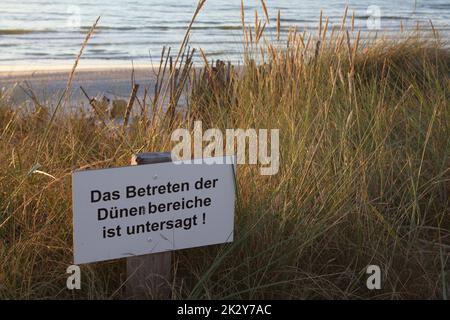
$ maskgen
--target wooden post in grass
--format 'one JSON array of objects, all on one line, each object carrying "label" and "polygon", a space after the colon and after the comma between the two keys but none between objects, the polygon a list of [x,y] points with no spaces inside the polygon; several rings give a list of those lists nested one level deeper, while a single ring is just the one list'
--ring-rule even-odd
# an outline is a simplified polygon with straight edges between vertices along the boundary
[{"label": "wooden post in grass", "polygon": [[[164,252],[127,258],[127,284],[126,286],[127,296],[132,299],[145,299],[149,298],[158,299],[166,299],[170,298],[171,290],[171,252]],[[163,153],[142,153],[133,155],[131,162],[132,165],[139,165],[171,162],[171,152]]]},{"label": "wooden post in grass", "polygon": [[[139,85],[138,84],[134,84],[132,90],[127,106],[125,111],[124,120],[124,126],[125,128],[128,124],[131,112],[131,110],[134,104],[135,98],[136,100],[137,93],[139,89]],[[155,162],[151,162],[149,163],[153,163]]]}]

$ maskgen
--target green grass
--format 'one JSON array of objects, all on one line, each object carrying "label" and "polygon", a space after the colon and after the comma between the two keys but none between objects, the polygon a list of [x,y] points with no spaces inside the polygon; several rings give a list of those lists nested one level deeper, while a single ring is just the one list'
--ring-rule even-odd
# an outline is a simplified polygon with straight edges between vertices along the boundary
[{"label": "green grass", "polygon": [[[318,46],[316,35],[309,43],[306,36],[291,30],[288,50],[277,41],[256,44],[258,29],[247,28],[244,56],[245,66],[239,69],[219,63],[201,69],[193,68],[190,59],[178,59],[180,70],[186,70],[186,78],[178,77],[167,90],[170,103],[168,112],[158,111],[164,99],[152,96],[145,104],[145,111],[125,129],[94,121],[81,111],[72,113],[60,112],[54,115],[45,107],[29,111],[11,106],[7,94],[0,98],[0,299],[73,298],[123,299],[126,277],[124,260],[82,265],[82,290],[73,292],[66,289],[66,269],[72,262],[71,172],[79,168],[128,165],[133,153],[171,150],[170,135],[175,127],[192,127],[193,120],[203,120],[203,128],[280,128],[281,168],[276,176],[261,176],[257,166],[239,165],[235,241],[231,244],[174,252],[173,298],[302,299],[366,299],[447,298],[449,289],[450,200],[450,52],[435,39],[425,41],[412,35],[409,39],[395,42],[381,41],[362,44],[339,31],[331,38],[324,38]],[[380,265],[383,275],[381,291],[369,291],[366,287],[366,267],[371,264]],[[187,93],[188,109],[180,107],[179,94],[187,81],[191,84]],[[175,76],[175,65],[166,68],[166,75]],[[161,88],[155,95],[164,96],[164,82],[160,81]]]}]

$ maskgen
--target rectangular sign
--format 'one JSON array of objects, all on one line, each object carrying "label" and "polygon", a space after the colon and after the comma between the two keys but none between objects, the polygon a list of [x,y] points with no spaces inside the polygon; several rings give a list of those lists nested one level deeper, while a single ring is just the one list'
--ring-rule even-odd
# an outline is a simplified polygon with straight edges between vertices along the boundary
[{"label": "rectangular sign", "polygon": [[233,241],[235,196],[234,157],[208,158],[208,164],[184,164],[164,163],[74,172],[72,177],[74,240],[74,263],[79,264],[196,247],[224,243]]}]

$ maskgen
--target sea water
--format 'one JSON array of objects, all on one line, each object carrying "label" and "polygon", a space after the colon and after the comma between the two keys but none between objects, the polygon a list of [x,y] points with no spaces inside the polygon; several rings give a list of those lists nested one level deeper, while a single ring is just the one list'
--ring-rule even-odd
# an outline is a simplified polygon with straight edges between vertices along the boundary
[{"label": "sea water", "polygon": [[[59,1],[45,0],[0,0],[0,66],[24,66],[62,64],[72,62],[76,56],[87,32],[98,16],[101,16],[97,31],[84,52],[83,61],[90,61],[95,64],[139,62],[150,62],[158,64],[163,46],[171,47],[175,54],[196,7],[198,0],[63,0]],[[348,23],[355,14],[355,28],[361,30],[363,37],[382,34],[387,37],[397,35],[401,27],[413,29],[419,24],[422,29],[430,29],[430,20],[444,39],[449,39],[450,0],[408,0],[396,1],[386,0],[354,1],[332,0],[266,0],[270,18],[266,33],[268,37],[276,38],[276,20],[279,9],[281,14],[282,27],[295,26],[300,30],[317,30],[321,10],[324,17],[329,17],[330,25],[340,25],[345,7],[349,7]],[[190,45],[195,48],[202,48],[211,59],[238,61],[242,58],[241,0],[207,0],[194,25],[190,38]],[[253,25],[255,9],[260,19],[265,19],[260,0],[244,0],[247,23]]]}]

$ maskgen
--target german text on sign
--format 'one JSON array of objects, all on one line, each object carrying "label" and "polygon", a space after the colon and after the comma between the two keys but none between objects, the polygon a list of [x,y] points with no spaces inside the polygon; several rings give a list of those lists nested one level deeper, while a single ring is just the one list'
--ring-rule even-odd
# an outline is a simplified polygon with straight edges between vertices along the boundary
[{"label": "german text on sign", "polygon": [[74,172],[73,178],[74,264],[80,264],[133,256],[209,245],[229,242],[233,241],[235,192],[234,171],[234,156],[217,159],[212,158],[202,164],[166,163]]}]

